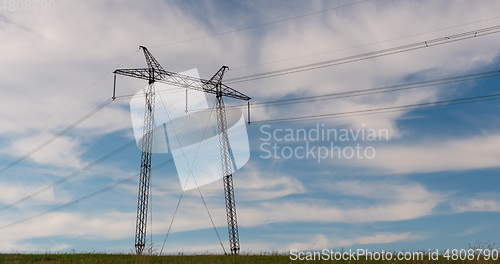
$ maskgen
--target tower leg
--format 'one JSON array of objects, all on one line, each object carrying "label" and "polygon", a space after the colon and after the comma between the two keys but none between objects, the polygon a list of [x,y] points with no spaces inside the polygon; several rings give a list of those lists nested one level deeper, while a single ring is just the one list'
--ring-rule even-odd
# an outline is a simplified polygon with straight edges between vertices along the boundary
[{"label": "tower leg", "polygon": [[229,241],[230,245],[230,250],[232,254],[238,254],[240,249],[238,227],[236,213],[236,205],[234,196],[233,177],[231,173],[230,175],[224,176],[224,188],[225,194],[226,210],[228,226]]},{"label": "tower leg", "polygon": [[236,204],[234,192],[232,171],[231,166],[232,162],[231,157],[231,151],[227,131],[227,124],[223,99],[220,93],[217,97],[216,107],[217,111],[217,122],[219,133],[219,140],[221,156],[223,178],[226,208],[226,213],[228,225],[228,231],[230,247],[231,254],[238,254],[240,250],[239,236],[236,211]]},{"label": "tower leg", "polygon": [[137,211],[136,225],[135,246],[136,252],[139,256],[142,254],[145,247],[146,239],[148,206],[150,190],[151,162],[154,119],[154,88],[152,83],[146,88],[146,104],[144,116],[144,129],[142,141],[142,149],[140,173],[138,190]]}]

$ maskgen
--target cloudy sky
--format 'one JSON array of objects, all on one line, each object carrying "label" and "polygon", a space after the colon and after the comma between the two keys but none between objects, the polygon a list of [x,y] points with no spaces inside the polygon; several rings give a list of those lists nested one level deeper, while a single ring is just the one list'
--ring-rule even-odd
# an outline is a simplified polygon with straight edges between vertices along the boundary
[{"label": "cloudy sky", "polygon": [[[0,33],[2,37],[0,84],[0,214],[1,252],[68,251],[133,252],[137,187],[140,151],[135,147],[127,98],[115,101],[62,135],[61,131],[111,98],[114,68],[144,67],[145,61],[137,46],[146,45],[167,70],[178,72],[196,68],[202,77],[208,78],[223,65],[229,65],[228,79],[379,50],[498,25],[500,21],[498,1],[403,1],[381,0],[349,1],[190,1],[168,0],[132,1],[0,0]],[[271,123],[264,120],[430,102],[440,100],[498,93],[499,77],[488,78],[374,95],[282,105],[266,105],[252,109],[252,119],[261,121],[248,125],[251,155],[248,164],[234,174],[242,250],[256,252],[278,250],[352,247],[397,249],[460,248],[476,242],[499,242],[500,198],[499,188],[500,140],[499,106],[496,100],[442,107],[430,107],[378,114]],[[358,62],[270,78],[230,84],[259,102],[319,95],[498,70],[500,33]],[[367,142],[341,142],[337,139],[310,143],[316,146],[348,147],[357,144],[375,149],[377,154],[371,159],[361,159],[285,157],[267,157],[269,142],[280,149],[306,146],[303,140],[288,142],[267,138],[267,132],[309,130],[319,126],[333,130],[388,131],[388,138]],[[223,252],[197,191],[185,191],[166,245],[167,252]],[[154,154],[153,159],[152,192],[153,246],[159,252],[181,191],[176,169],[169,154]],[[200,187],[223,241],[227,244],[222,181]],[[144,88],[145,82],[119,77],[117,94],[125,96]],[[97,164],[93,163],[109,153],[114,154]]]}]

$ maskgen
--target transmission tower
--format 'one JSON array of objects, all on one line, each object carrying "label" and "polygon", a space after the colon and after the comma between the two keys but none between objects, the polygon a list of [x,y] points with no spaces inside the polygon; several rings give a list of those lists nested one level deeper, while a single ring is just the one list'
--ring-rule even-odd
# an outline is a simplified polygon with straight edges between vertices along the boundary
[{"label": "transmission tower", "polygon": [[231,254],[238,254],[240,249],[239,242],[239,237],[237,221],[236,208],[232,175],[232,166],[236,167],[231,150],[227,133],[227,123],[223,98],[222,89],[222,79],[225,72],[229,67],[224,66],[209,80],[215,83],[216,87],[216,106],[217,124],[219,135],[219,147],[221,155],[221,164],[224,187],[226,210],[230,248]]},{"label": "transmission tower", "polygon": [[[221,156],[221,163],[225,197],[226,211],[230,248],[232,254],[238,254],[240,249],[235,196],[234,192],[232,167],[236,168],[227,132],[227,124],[225,108],[223,98],[226,97],[240,100],[249,101],[251,98],[225,85],[222,81],[225,72],[229,67],[223,66],[208,80],[196,78],[164,70],[158,62],[152,55],[146,47],[140,46],[146,59],[148,68],[122,69],[115,70],[113,97],[115,100],[116,82],[116,74],[149,81],[145,92],[146,96],[146,105],[144,117],[144,133],[142,141],[142,147],[141,168],[139,182],[138,201],[136,227],[135,246],[137,254],[142,254],[145,246],[146,235],[147,212],[150,189],[149,182],[151,174],[151,155],[154,125],[154,110],[155,94],[153,84],[159,82],[184,88],[192,89],[215,95],[216,99],[217,124],[219,140],[219,149]],[[248,104],[248,118],[249,116],[249,108],[250,104]]]}]

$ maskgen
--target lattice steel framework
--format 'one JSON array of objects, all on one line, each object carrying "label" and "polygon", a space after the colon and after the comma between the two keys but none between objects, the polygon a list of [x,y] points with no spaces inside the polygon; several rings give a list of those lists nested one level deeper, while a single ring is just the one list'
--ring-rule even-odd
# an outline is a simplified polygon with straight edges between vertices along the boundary
[{"label": "lattice steel framework", "polygon": [[224,66],[209,80],[196,78],[164,70],[160,64],[152,55],[146,47],[140,46],[145,56],[148,68],[122,69],[118,69],[114,71],[115,77],[114,82],[113,99],[115,98],[116,82],[116,74],[140,79],[147,80],[149,84],[145,91],[146,97],[146,108],[144,118],[144,133],[142,141],[143,146],[139,184],[136,229],[135,246],[137,254],[142,254],[145,247],[146,238],[147,216],[150,188],[151,166],[151,157],[154,123],[154,100],[155,93],[153,85],[156,81],[184,88],[192,89],[216,95],[217,124],[219,135],[219,141],[226,207],[230,248],[232,254],[238,254],[240,249],[238,228],[236,210],[236,205],[233,182],[232,171],[232,165],[234,165],[234,161],[227,133],[227,122],[223,97],[227,97],[242,100],[249,101],[251,98],[233,89],[222,83],[223,76],[228,67]]},{"label": "lattice steel framework", "polygon": [[238,254],[240,249],[238,226],[237,222],[236,205],[233,183],[232,171],[232,165],[234,165],[234,161],[229,142],[227,131],[227,123],[222,91],[222,79],[225,72],[228,68],[227,66],[223,66],[210,80],[216,83],[216,106],[217,124],[219,135],[219,146],[221,157],[221,165],[223,176],[227,220],[228,224],[228,231],[230,248],[231,254]]},{"label": "lattice steel framework", "polygon": [[151,155],[154,125],[154,106],[155,108],[154,90],[153,83],[150,83],[146,89],[145,93],[146,95],[146,107],[144,115],[144,132],[142,140],[142,149],[140,171],[138,192],[137,207],[136,230],[135,243],[136,253],[141,255],[144,249],[146,240],[147,218],[150,189],[151,165]]}]

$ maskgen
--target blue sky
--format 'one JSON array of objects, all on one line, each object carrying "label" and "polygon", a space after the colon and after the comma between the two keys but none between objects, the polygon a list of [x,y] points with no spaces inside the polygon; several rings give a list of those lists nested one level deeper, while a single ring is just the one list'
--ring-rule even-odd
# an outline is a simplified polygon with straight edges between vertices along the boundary
[{"label": "blue sky", "polygon": [[[137,47],[146,44],[166,69],[179,72],[197,67],[202,77],[208,78],[222,65],[230,65],[229,78],[284,68],[376,50],[497,25],[499,3],[494,1],[402,1],[377,0],[353,2],[345,1],[149,1],[79,1],[47,0],[18,5],[10,1],[0,1],[0,33],[2,37],[0,84],[3,93],[0,99],[0,165],[5,167],[111,97],[113,69],[129,67],[143,67],[145,63]],[[499,191],[500,135],[498,100],[478,103],[330,119],[269,123],[271,129],[312,129],[319,124],[331,129],[369,129],[389,131],[389,140],[361,143],[376,150],[376,157],[370,160],[350,159],[271,159],[264,159],[262,123],[248,125],[251,158],[247,165],[235,174],[242,251],[250,252],[297,249],[346,248],[396,249],[463,248],[474,242],[498,242],[500,213]],[[493,35],[380,58],[278,77],[230,85],[259,102],[369,88],[412,81],[426,80],[498,69],[500,35]],[[0,250],[6,252],[71,251],[132,252],[138,179],[132,178],[103,193],[64,208],[0,230]],[[78,170],[114,149],[134,140],[127,101],[120,99],[21,163],[0,174],[0,204],[6,205]],[[499,77],[362,97],[254,108],[252,115],[255,120],[262,120],[428,102],[446,98],[476,96],[498,92]],[[140,151],[132,144],[124,150],[89,170],[14,207],[1,210],[0,227],[36,214],[138,174]],[[222,252],[197,191],[185,192],[167,244],[167,252]],[[155,250],[159,250],[181,191],[174,164],[170,163],[153,171],[153,237]],[[201,187],[223,240],[227,244],[222,182]],[[119,94],[131,94],[145,86],[141,81],[118,78]],[[153,165],[170,160],[170,154],[154,154]],[[304,142],[270,142],[280,147],[304,146]],[[335,146],[348,146],[359,142],[333,142]],[[332,142],[311,142],[315,146],[329,146]]]}]

